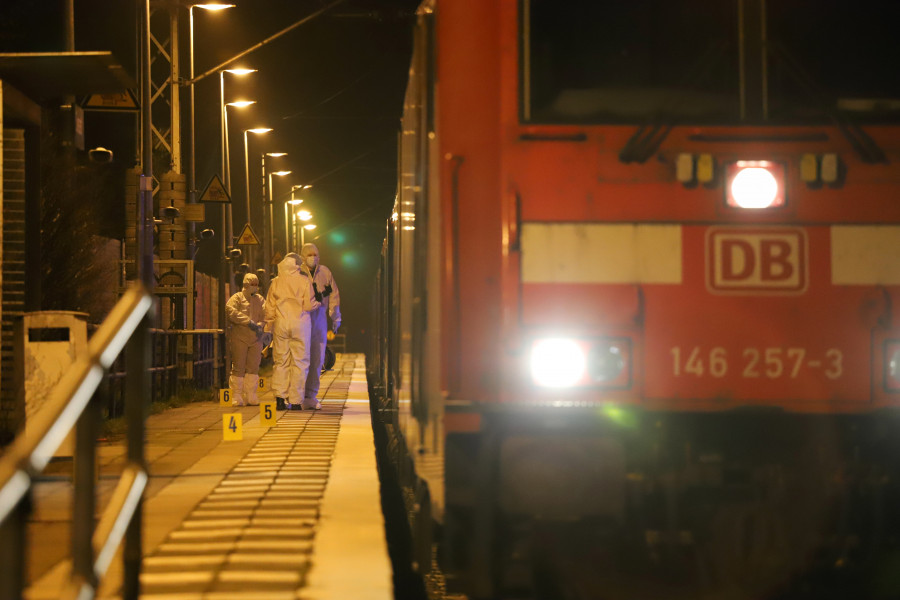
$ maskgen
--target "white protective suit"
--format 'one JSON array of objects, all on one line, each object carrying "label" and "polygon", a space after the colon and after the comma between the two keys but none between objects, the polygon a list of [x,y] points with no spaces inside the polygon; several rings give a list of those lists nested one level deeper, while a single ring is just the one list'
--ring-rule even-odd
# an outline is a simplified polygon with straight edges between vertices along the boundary
[{"label": "white protective suit", "polygon": [[304,392],[303,408],[322,408],[317,396],[320,386],[320,376],[325,357],[328,326],[327,319],[331,317],[333,330],[337,331],[341,324],[340,301],[338,288],[329,268],[318,264],[319,256],[317,247],[312,243],[304,245],[301,251],[302,266],[300,271],[314,284],[313,293],[320,306],[310,313],[311,322],[310,345],[310,364]]},{"label": "white protective suit", "polygon": [[242,290],[236,293],[228,300],[225,309],[230,325],[229,336],[232,358],[232,364],[229,385],[232,391],[233,406],[244,406],[245,400],[251,405],[258,405],[257,395],[258,375],[263,344],[261,339],[265,322],[264,298],[257,293],[259,282],[255,275],[249,274],[244,277]]},{"label": "white protective suit", "polygon": [[271,281],[266,300],[266,330],[274,333],[273,358],[274,366],[272,386],[276,398],[283,398],[288,405],[300,405],[309,368],[309,359],[310,311],[320,306],[313,298],[310,281],[299,272],[298,258],[296,254],[289,254],[278,266],[278,276]]}]

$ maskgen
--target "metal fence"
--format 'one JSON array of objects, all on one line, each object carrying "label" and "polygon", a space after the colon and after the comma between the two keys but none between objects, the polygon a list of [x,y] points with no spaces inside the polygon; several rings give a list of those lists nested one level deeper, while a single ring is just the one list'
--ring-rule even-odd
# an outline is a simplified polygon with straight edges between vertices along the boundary
[{"label": "metal fence", "polygon": [[[217,387],[222,380],[224,368],[223,333],[220,329],[174,330],[151,329],[151,359],[150,376],[151,384],[150,397],[153,402],[163,401],[175,396],[183,388],[206,389]],[[124,406],[124,390],[126,357],[122,355],[116,360],[101,385],[101,390],[107,399],[106,418],[122,417]]]}]

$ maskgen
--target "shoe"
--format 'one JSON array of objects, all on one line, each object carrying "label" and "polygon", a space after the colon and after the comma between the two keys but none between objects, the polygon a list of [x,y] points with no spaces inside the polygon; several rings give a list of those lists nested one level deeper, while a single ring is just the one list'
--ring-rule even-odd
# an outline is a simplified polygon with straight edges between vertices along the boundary
[{"label": "shoe", "polygon": [[288,410],[291,410],[300,411],[304,410],[302,404],[290,404],[287,406],[289,406]]},{"label": "shoe", "polygon": [[285,399],[280,397],[276,397],[276,410],[286,410],[286,401]]}]

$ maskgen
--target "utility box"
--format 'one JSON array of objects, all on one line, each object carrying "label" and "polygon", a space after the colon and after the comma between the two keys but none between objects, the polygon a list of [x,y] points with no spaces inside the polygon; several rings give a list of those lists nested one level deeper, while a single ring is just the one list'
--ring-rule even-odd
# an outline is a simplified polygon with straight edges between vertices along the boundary
[{"label": "utility box", "polygon": [[[19,404],[22,408],[22,413],[26,435],[30,434],[35,415],[48,403],[53,389],[77,359],[87,354],[87,313],[64,311],[42,311],[23,314],[16,337],[18,359],[16,363],[21,369],[19,376]],[[74,456],[74,431],[57,450],[56,456]]]}]

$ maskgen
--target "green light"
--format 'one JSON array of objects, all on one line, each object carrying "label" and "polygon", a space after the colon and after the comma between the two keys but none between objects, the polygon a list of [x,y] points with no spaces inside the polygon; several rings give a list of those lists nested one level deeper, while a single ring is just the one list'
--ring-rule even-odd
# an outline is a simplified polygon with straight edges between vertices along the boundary
[{"label": "green light", "polygon": [[337,245],[343,245],[346,241],[346,236],[343,232],[335,231],[330,236],[330,241]]},{"label": "green light", "polygon": [[630,411],[614,405],[609,404],[603,406],[601,409],[602,414],[608,419],[617,425],[624,428],[633,428],[637,423],[636,416]]},{"label": "green light", "polygon": [[348,268],[355,268],[359,266],[359,258],[357,254],[352,252],[348,252],[342,255],[341,261],[344,266]]}]

